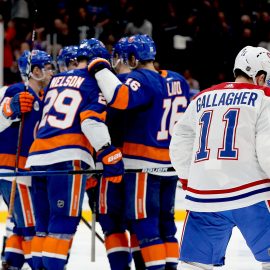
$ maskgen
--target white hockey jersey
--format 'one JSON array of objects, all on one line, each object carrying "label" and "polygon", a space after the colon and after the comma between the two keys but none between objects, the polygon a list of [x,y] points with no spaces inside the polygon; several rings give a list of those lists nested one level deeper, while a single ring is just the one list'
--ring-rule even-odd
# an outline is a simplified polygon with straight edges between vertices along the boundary
[{"label": "white hockey jersey", "polygon": [[203,212],[211,212],[227,210],[245,207],[264,200],[270,200],[270,88],[244,83],[223,83],[205,90],[198,94],[191,103],[181,119],[175,126],[170,145],[170,156],[173,165],[181,179],[187,179],[186,200],[186,206],[188,210]]}]

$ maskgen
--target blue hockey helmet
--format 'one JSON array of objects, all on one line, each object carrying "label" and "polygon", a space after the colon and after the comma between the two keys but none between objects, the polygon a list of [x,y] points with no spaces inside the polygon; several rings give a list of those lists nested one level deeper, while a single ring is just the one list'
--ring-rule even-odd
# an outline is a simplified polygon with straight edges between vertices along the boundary
[{"label": "blue hockey helmet", "polygon": [[99,57],[104,58],[108,60],[110,59],[110,55],[104,44],[99,40],[94,38],[90,38],[92,39],[85,39],[81,41],[79,47],[77,57],[80,61],[81,58],[84,58],[88,60],[89,61],[96,57]]},{"label": "blue hockey helmet", "polygon": [[119,58],[123,59],[125,62],[127,59],[127,53],[128,41],[128,37],[122,37],[114,46],[112,51],[112,55],[114,58],[116,54],[117,54]]},{"label": "blue hockey helmet", "polygon": [[77,46],[65,46],[65,47],[61,49],[57,58],[57,63],[59,67],[63,67],[67,68],[69,65],[71,61],[75,61],[76,60],[79,47]]},{"label": "blue hockey helmet", "polygon": [[[54,65],[53,64],[53,61],[51,56],[45,52],[40,50],[34,50],[31,52],[27,50],[25,50],[18,60],[18,66],[22,77],[24,78],[29,76],[34,67],[39,67],[40,69],[44,69],[45,65],[50,64]],[[31,58],[31,65],[29,62]],[[31,57],[30,56],[31,53]],[[31,66],[31,70],[30,69]]]},{"label": "blue hockey helmet", "polygon": [[136,59],[136,60],[141,61],[155,60],[156,51],[156,47],[154,42],[152,38],[150,36],[146,35],[137,34],[132,36],[128,38],[128,42],[127,51],[128,57],[130,57],[130,55],[134,55]]}]

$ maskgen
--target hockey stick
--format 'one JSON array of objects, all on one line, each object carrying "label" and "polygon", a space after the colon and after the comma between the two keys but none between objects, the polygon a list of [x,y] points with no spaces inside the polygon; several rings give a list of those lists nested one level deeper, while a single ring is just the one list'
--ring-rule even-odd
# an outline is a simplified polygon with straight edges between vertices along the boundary
[{"label": "hockey stick", "polygon": [[[95,253],[96,247],[95,242],[96,226],[96,201],[95,199],[93,203],[92,216],[92,226],[91,243],[91,262],[95,262]],[[94,193],[94,189],[91,190],[93,190],[92,192]]]},{"label": "hockey stick", "polygon": [[[18,173],[19,164],[19,160],[22,142],[22,136],[24,124],[24,114],[22,114],[20,123],[19,123],[17,144],[16,149],[15,163],[14,174]],[[8,211],[8,216],[11,217],[13,213],[16,190],[17,184],[17,177],[18,176],[14,175],[14,179],[12,181]],[[28,57],[27,66],[27,73],[25,77],[24,76],[25,91],[28,91],[29,85],[29,81],[31,70],[31,63],[32,51],[31,51]],[[32,48],[34,43],[35,38],[36,30],[35,20],[37,15],[37,9],[35,9],[34,18],[33,28],[31,42]]]},{"label": "hockey stick", "polygon": [[[54,171],[26,171],[6,172],[0,172],[0,178],[3,177],[12,177],[33,176],[42,176],[61,175],[66,175],[87,174],[95,174],[93,173],[99,174],[103,172],[103,170],[56,170]],[[126,169],[124,173],[135,173],[139,172],[146,173],[158,173],[173,172],[175,171],[173,167],[162,167],[158,168],[153,168],[133,169]]]},{"label": "hockey stick", "polygon": [[82,216],[81,219],[86,226],[93,232],[94,232],[94,234],[100,241],[100,242],[104,244],[105,241],[104,241],[103,237],[94,230],[93,231],[93,226],[92,228],[91,224],[89,224],[87,220]]}]

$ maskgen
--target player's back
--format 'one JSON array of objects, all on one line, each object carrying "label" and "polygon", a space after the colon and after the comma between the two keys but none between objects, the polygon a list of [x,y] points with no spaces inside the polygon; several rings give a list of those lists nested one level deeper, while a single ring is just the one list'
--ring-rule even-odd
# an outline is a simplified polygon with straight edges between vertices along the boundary
[{"label": "player's back", "polygon": [[127,126],[124,141],[125,141],[123,151],[126,168],[147,167],[155,167],[170,166],[170,160],[168,150],[172,129],[175,123],[188,105],[188,87],[186,82],[179,74],[169,71],[163,71],[162,76],[158,73],[147,69],[138,69],[129,74],[126,82],[131,90],[129,98],[129,106]]},{"label": "player's back", "polygon": [[242,207],[270,197],[267,193],[270,186],[265,173],[262,169],[259,163],[257,153],[258,140],[257,135],[258,129],[263,128],[258,120],[265,103],[265,99],[270,99],[266,95],[269,91],[269,89],[251,84],[237,83],[225,83],[211,87],[203,91],[195,97],[187,111],[187,115],[183,120],[183,125],[190,125],[193,130],[195,138],[190,170],[189,171],[187,196],[188,204],[188,208],[195,211],[217,211]]},{"label": "player's back", "polygon": [[47,89],[45,97],[43,114],[37,134],[37,138],[32,146],[28,161],[32,164],[38,162],[38,165],[45,165],[68,160],[83,160],[88,164],[93,165],[93,161],[89,154],[93,154],[93,149],[82,132],[81,127],[81,122],[87,118],[93,116],[97,118],[105,116],[106,105],[102,99],[99,89],[95,80],[89,76],[87,69],[77,69],[61,73],[53,77]]}]

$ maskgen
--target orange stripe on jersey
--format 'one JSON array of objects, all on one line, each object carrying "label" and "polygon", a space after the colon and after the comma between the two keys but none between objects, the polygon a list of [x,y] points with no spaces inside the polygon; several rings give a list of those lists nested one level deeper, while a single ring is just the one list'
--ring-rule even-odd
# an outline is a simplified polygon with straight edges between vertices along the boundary
[{"label": "orange stripe on jersey", "polygon": [[24,218],[24,220],[26,227],[30,227],[35,225],[34,219],[34,215],[32,207],[32,202],[30,193],[29,189],[30,188],[23,184],[19,184],[17,185],[20,196],[22,207]]},{"label": "orange stripe on jersey", "polygon": [[178,260],[179,256],[179,246],[177,242],[165,242],[166,255],[167,259],[168,257],[171,258],[177,258]]},{"label": "orange stripe on jersey", "polygon": [[146,198],[147,174],[145,173],[137,173],[136,176],[137,177],[136,182],[136,218],[139,219],[146,218],[146,201],[145,203]]},{"label": "orange stripe on jersey", "polygon": [[109,250],[113,248],[120,247],[128,247],[128,238],[127,233],[114,233],[116,234],[112,234],[107,237],[106,236],[105,243],[106,250]]},{"label": "orange stripe on jersey", "polygon": [[134,156],[143,157],[156,160],[159,161],[165,161],[170,162],[169,151],[168,149],[162,148],[158,148],[141,144],[131,143],[124,143],[123,150],[123,154],[125,155],[129,155]]},{"label": "orange stripe on jersey", "polygon": [[160,75],[165,78],[166,78],[168,74],[167,70],[160,70]]},{"label": "orange stripe on jersey", "polygon": [[34,236],[31,242],[31,252],[36,254],[40,254],[40,257],[42,252],[44,241],[45,241],[45,237],[42,237]]},{"label": "orange stripe on jersey", "polygon": [[97,112],[90,110],[86,110],[88,111],[85,111],[81,113],[80,112],[80,116],[81,122],[88,118],[91,118],[92,117],[100,119],[100,120],[105,122],[107,113],[105,112],[101,113],[97,113]]},{"label": "orange stripe on jersey", "polygon": [[53,138],[41,139],[36,139],[32,145],[29,152],[30,153],[41,151],[51,150],[55,148],[60,148],[58,147],[73,145],[82,147],[86,148],[91,152],[89,153],[93,154],[93,148],[90,144],[86,137],[82,134],[76,134],[73,133],[69,134],[65,134],[57,136],[51,137]]},{"label": "orange stripe on jersey", "polygon": [[101,181],[100,185],[99,196],[99,210],[100,214],[106,214],[107,212],[107,195],[108,181],[102,177],[100,181]]},{"label": "orange stripe on jersey", "polygon": [[23,240],[22,243],[22,248],[24,252],[24,254],[26,258],[29,257],[27,258],[31,257],[31,244],[32,240]]},{"label": "orange stripe on jersey", "polygon": [[[71,193],[72,198],[71,199],[71,203],[70,216],[76,217],[77,215],[78,217],[79,210],[79,206],[81,191],[82,175],[77,174],[73,176],[72,191],[72,195]],[[81,161],[75,160],[74,163],[74,170],[79,170],[81,169],[80,162]]]},{"label": "orange stripe on jersey", "polygon": [[72,240],[60,239],[47,236],[45,239],[43,247],[43,252],[51,253],[54,254],[67,256],[70,246],[70,241]]},{"label": "orange stripe on jersey", "polygon": [[[15,166],[16,155],[10,154],[0,154],[0,166],[16,167]],[[19,159],[19,166],[17,166],[21,169],[29,170],[30,169],[25,169],[26,157],[20,156]]]},{"label": "orange stripe on jersey", "polygon": [[127,86],[123,84],[118,90],[117,95],[114,101],[110,106],[115,108],[124,110],[125,109],[128,107],[129,97],[129,90],[128,86]]},{"label": "orange stripe on jersey", "polygon": [[6,251],[13,249],[14,249],[18,250],[19,251],[15,253],[23,253],[22,250],[22,245],[23,237],[21,236],[16,235],[12,235],[9,237],[8,238],[6,242]]},{"label": "orange stripe on jersey", "polygon": [[142,255],[146,265],[158,265],[162,262],[165,264],[166,253],[164,244],[156,244],[158,245],[154,245],[146,247],[141,248]]}]

